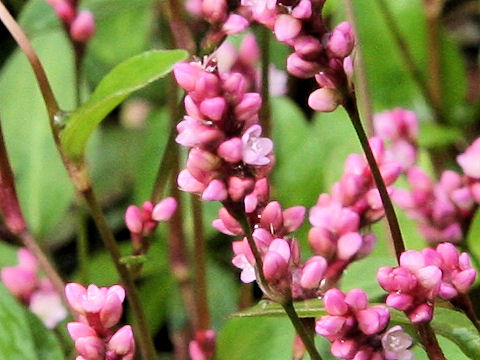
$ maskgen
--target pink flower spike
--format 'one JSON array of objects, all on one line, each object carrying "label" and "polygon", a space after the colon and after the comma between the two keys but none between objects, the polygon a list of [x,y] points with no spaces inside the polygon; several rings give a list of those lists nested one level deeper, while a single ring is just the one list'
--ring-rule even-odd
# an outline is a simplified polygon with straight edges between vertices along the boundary
[{"label": "pink flower spike", "polygon": [[243,152],[243,144],[241,139],[237,137],[228,140],[222,143],[217,149],[217,154],[226,161],[232,163],[236,163],[242,160]]},{"label": "pink flower spike", "polygon": [[133,354],[135,351],[135,345],[133,333],[132,329],[130,325],[125,325],[118,330],[112,337],[108,343],[108,349],[118,355],[123,356],[129,354]]},{"label": "pink flower spike", "polygon": [[213,179],[208,185],[202,194],[202,199],[206,201],[222,201],[226,199],[227,199],[228,195],[226,187],[224,182],[220,180],[216,179]]},{"label": "pink flower spike", "polygon": [[81,11],[73,21],[70,27],[70,34],[73,40],[83,43],[87,43],[92,37],[95,33],[96,29],[94,15],[89,11]]},{"label": "pink flower spike", "polygon": [[221,208],[218,212],[219,218],[230,233],[234,235],[242,235],[243,233],[243,229],[241,225],[238,222],[225,208]]},{"label": "pink flower spike", "polygon": [[435,296],[439,289],[442,277],[442,271],[438,267],[434,265],[430,265],[417,270],[415,274],[420,284],[427,289],[431,289],[435,292],[433,296]]},{"label": "pink flower spike", "polygon": [[246,256],[247,255],[241,254],[236,256],[232,259],[232,264],[238,268],[242,270],[240,277],[241,281],[244,283],[250,283],[256,280],[255,268],[254,267],[248,260]]},{"label": "pink flower spike", "polygon": [[214,121],[220,121],[224,116],[227,105],[226,101],[224,97],[214,97],[212,98],[208,98],[202,101],[200,105],[200,110],[203,114],[209,118]]},{"label": "pink flower spike", "polygon": [[233,201],[239,201],[244,195],[252,190],[254,186],[253,180],[249,178],[245,178],[233,176],[228,179],[228,193]]},{"label": "pink flower spike", "polygon": [[348,359],[352,358],[355,354],[357,350],[357,344],[355,340],[351,339],[343,339],[339,340],[335,340],[331,345],[330,349],[332,354],[333,355],[338,358],[344,359]]},{"label": "pink flower spike", "polygon": [[455,275],[452,279],[452,282],[455,287],[460,293],[465,294],[469,292],[471,287],[475,281],[477,275],[477,271],[475,269],[471,268],[460,272]]},{"label": "pink flower spike", "polygon": [[292,16],[285,14],[283,14],[278,16],[275,22],[274,29],[275,37],[280,41],[284,42],[292,39],[296,37],[300,32],[302,28],[302,22]]},{"label": "pink flower spike", "polygon": [[302,224],[304,220],[306,212],[306,208],[302,206],[294,206],[283,211],[283,225],[287,233],[291,233],[297,230]]},{"label": "pink flower spike", "polygon": [[355,256],[360,249],[362,245],[363,241],[362,237],[359,233],[353,232],[341,236],[338,240],[337,247],[337,255],[339,259],[344,260],[348,260]]},{"label": "pink flower spike", "polygon": [[222,30],[228,35],[233,35],[238,34],[245,30],[249,25],[249,21],[245,18],[244,17],[237,14],[230,14],[226,21],[225,22],[222,27]]},{"label": "pink flower spike", "polygon": [[276,252],[272,251],[268,251],[265,255],[263,261],[263,270],[265,278],[269,281],[274,281],[284,276],[288,269],[288,263],[283,256]]},{"label": "pink flower spike", "polygon": [[293,53],[288,56],[287,61],[287,71],[294,76],[301,78],[309,78],[313,76],[321,70],[317,62],[305,60],[295,53]]},{"label": "pink flower spike", "polygon": [[202,72],[201,67],[194,63],[190,63],[182,62],[175,65],[173,69],[174,75],[178,84],[187,91],[190,92],[195,90],[196,83]]},{"label": "pink flower spike", "polygon": [[155,205],[155,206],[152,212],[152,219],[158,222],[167,221],[171,219],[177,208],[177,201],[172,197],[167,197]]},{"label": "pink flower spike", "polygon": [[423,254],[421,252],[414,250],[408,250],[404,252],[403,252],[400,257],[400,266],[401,266],[413,272],[415,272],[419,269],[425,266],[425,262]]},{"label": "pink flower spike", "polygon": [[142,215],[141,210],[137,207],[138,206],[132,205],[127,208],[127,209],[125,213],[125,223],[127,227],[130,231],[131,232],[135,234],[141,234],[143,230],[143,226]]},{"label": "pink flower spike", "polygon": [[320,318],[316,323],[315,329],[316,333],[327,338],[332,337],[336,337],[336,335],[342,332],[342,328],[344,327],[346,322],[346,318],[342,316],[335,316],[325,315]]},{"label": "pink flower spike", "polygon": [[247,164],[260,166],[269,164],[271,160],[267,155],[270,155],[273,149],[273,142],[268,138],[264,137],[260,137],[262,130],[261,125],[253,125],[249,128],[248,128],[242,136],[243,150],[243,161]]},{"label": "pink flower spike", "polygon": [[[256,93],[245,93],[239,103],[235,108],[234,112],[236,117],[241,121],[247,121],[258,114],[259,109],[260,110],[262,102],[260,94]],[[238,90],[234,89],[234,92]]]},{"label": "pink flower spike", "polygon": [[408,313],[408,317],[412,323],[419,323],[428,322],[432,320],[433,316],[433,309],[431,305],[426,304],[422,304],[418,306],[414,309],[414,310]]},{"label": "pink flower spike", "polygon": [[345,315],[348,310],[348,306],[345,300],[345,296],[339,289],[333,288],[328,290],[325,294],[323,299],[325,308],[328,314],[340,316]]},{"label": "pink flower spike", "polygon": [[345,297],[345,301],[353,312],[356,312],[360,310],[366,309],[368,305],[368,299],[366,294],[363,290],[359,289],[352,289],[347,293]]},{"label": "pink flower spike", "polygon": [[308,99],[308,104],[313,110],[321,112],[331,112],[335,110],[341,103],[342,99],[341,95],[338,90],[334,89],[324,88],[320,88],[322,89],[318,89],[311,93]]},{"label": "pink flower spike", "polygon": [[390,319],[390,315],[389,311],[387,307],[380,305],[376,305],[378,306],[373,306],[367,309],[358,311],[355,315],[359,324],[359,327],[362,332],[367,335],[372,335],[380,332],[384,330],[388,323]]},{"label": "pink flower spike", "polygon": [[261,214],[260,223],[262,227],[269,230],[273,232],[280,229],[282,227],[284,219],[283,218],[283,214],[281,206],[277,201],[272,201],[265,207]]},{"label": "pink flower spike", "polygon": [[392,293],[386,297],[386,304],[398,310],[402,311],[406,311],[412,307],[414,300],[413,296],[407,294],[401,293]]},{"label": "pink flower spike", "polygon": [[245,212],[248,214],[253,212],[256,208],[258,204],[258,199],[256,195],[252,193],[252,194],[247,195],[244,200]]},{"label": "pink flower spike", "polygon": [[302,271],[302,275],[300,280],[300,284],[303,288],[308,289],[313,289],[318,288],[320,282],[324,277],[327,266],[327,262],[324,257],[320,256],[314,256],[307,261]]},{"label": "pink flower spike", "polygon": [[100,288],[93,284],[90,284],[87,288],[86,294],[82,302],[82,305],[85,311],[91,313],[95,313],[99,312],[102,308],[105,302],[107,293],[107,288]]},{"label": "pink flower spike", "polygon": [[123,312],[122,303],[122,299],[119,298],[117,294],[112,292],[113,293],[108,294],[105,300],[105,302],[100,311],[100,320],[104,328],[110,328],[117,324],[121,317]]},{"label": "pink flower spike", "polygon": [[96,334],[95,330],[86,324],[85,324],[81,322],[71,322],[67,324],[67,329],[70,335],[75,342],[79,338],[91,336],[96,336]]}]

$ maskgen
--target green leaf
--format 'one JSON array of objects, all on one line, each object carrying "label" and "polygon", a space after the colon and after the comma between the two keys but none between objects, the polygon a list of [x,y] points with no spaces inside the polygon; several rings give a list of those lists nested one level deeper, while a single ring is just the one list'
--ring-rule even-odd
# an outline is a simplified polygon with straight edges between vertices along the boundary
[{"label": "green leaf", "polygon": [[[240,312],[230,315],[233,317],[286,317],[287,315],[280,304],[265,300],[262,301],[250,308]],[[319,299],[312,299],[308,300],[295,302],[294,305],[296,311],[299,316],[303,318],[314,317],[325,315],[325,310],[323,306],[323,302]]]},{"label": "green leaf", "polygon": [[117,66],[101,81],[88,101],[70,115],[66,126],[61,135],[61,142],[68,156],[76,160],[81,158],[85,150],[88,139],[95,128],[110,112],[133,92],[164,76],[170,72],[174,64],[186,58],[188,54],[182,50],[159,51],[146,52],[126,60]]},{"label": "green leaf", "polygon": [[27,322],[32,334],[33,343],[37,357],[40,360],[44,359],[53,360],[60,360],[64,359],[64,356],[57,338],[52,331],[46,328],[39,318],[29,311],[25,311],[26,315]]},{"label": "green leaf", "polygon": [[447,146],[453,144],[459,140],[463,138],[462,132],[457,128],[449,126],[445,126],[430,122],[424,122],[420,124],[420,130],[419,143],[420,147],[429,148]]}]

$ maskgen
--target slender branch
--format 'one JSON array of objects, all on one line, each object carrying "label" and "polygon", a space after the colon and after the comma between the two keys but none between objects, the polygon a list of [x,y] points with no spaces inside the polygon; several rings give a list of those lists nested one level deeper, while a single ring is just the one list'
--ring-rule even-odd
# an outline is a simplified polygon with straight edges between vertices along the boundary
[{"label": "slender branch", "polygon": [[194,252],[195,256],[194,258],[195,290],[198,319],[198,329],[210,329],[210,317],[208,305],[207,285],[206,276],[206,245],[204,235],[202,217],[202,203],[197,195],[191,195],[191,200],[193,216],[194,236]]},{"label": "slender branch", "polygon": [[365,63],[364,64],[362,44],[358,36],[357,28],[357,24],[354,5],[352,0],[345,0],[345,4],[348,21],[350,22],[356,35],[355,59],[354,64],[355,64],[356,82],[358,86],[358,90],[360,102],[362,105],[364,117],[366,125],[366,130],[369,135],[373,134],[373,107],[371,99],[371,94],[369,88]]},{"label": "slender branch", "polygon": [[269,42],[270,38],[270,30],[265,27],[260,27],[260,33],[261,61],[261,90],[262,106],[260,110],[260,120],[262,125],[264,136],[271,137],[272,129],[271,115],[270,92],[270,80],[269,76],[270,58],[270,46]]},{"label": "slender branch", "polygon": [[322,360],[322,358],[318,352],[315,346],[313,337],[309,333],[301,320],[295,310],[292,302],[289,301],[281,305],[289,317],[298,335],[301,339],[307,350],[312,360]]},{"label": "slender branch", "polygon": [[381,199],[385,210],[385,214],[388,222],[398,262],[401,254],[401,253],[405,251],[405,247],[400,228],[393,206],[372,151],[369,145],[367,136],[363,128],[358,110],[354,93],[349,96],[346,96],[345,104],[343,105],[347,112],[354,127],[363,150],[365,154],[375,182],[380,194]]},{"label": "slender branch", "polygon": [[441,110],[441,104],[438,103],[429,86],[425,80],[420,69],[416,64],[412,54],[405,40],[402,35],[397,22],[386,2],[386,0],[377,0],[378,5],[379,5],[386,24],[389,28],[394,40],[398,47],[401,55],[413,79],[417,84],[423,96],[430,106],[435,116],[436,120],[440,123],[444,123],[445,120]]},{"label": "slender branch", "polygon": [[413,324],[418,334],[430,360],[446,360],[446,359],[440,347],[436,336],[429,323],[421,323],[417,324]]},{"label": "slender branch", "polygon": [[169,24],[174,41],[177,47],[187,50],[189,53],[193,54],[195,53],[196,45],[189,27],[188,26],[182,13],[182,8],[178,0],[168,0],[166,8],[167,10],[167,16],[169,20]]},{"label": "slender branch", "polygon": [[124,265],[120,263],[121,254],[116,241],[106,221],[104,214],[97,201],[92,189],[89,189],[83,193],[84,198],[89,206],[91,213],[99,231],[116,269],[121,278],[122,282],[126,289],[129,302],[131,308],[135,319],[137,335],[137,340],[139,344],[140,350],[144,359],[156,359],[155,349],[146,318],[141,302],[139,294],[129,270]]},{"label": "slender branch", "polygon": [[[89,262],[88,259],[88,242],[87,221],[87,217],[85,213],[84,209],[79,206],[77,212],[77,237],[76,241],[77,249],[77,257],[79,264],[81,279],[83,284],[88,284],[89,275],[88,266]],[[81,202],[79,198],[77,198],[77,204],[80,205]]]}]

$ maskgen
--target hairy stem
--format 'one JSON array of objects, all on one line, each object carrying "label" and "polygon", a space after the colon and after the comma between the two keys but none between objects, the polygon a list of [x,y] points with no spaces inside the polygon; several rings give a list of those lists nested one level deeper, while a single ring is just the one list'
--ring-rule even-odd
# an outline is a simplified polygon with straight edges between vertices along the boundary
[{"label": "hairy stem", "polygon": [[362,125],[356,102],[354,93],[346,96],[346,100],[344,106],[354,127],[368,162],[375,182],[380,194],[392,238],[397,259],[398,262],[401,254],[401,253],[405,251],[405,247],[400,228],[392,203],[372,151],[369,145],[368,139]]}]

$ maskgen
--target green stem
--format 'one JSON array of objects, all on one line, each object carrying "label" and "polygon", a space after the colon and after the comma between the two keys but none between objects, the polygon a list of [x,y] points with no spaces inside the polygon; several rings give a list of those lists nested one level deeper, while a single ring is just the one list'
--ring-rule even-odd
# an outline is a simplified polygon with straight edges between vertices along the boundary
[{"label": "green stem", "polygon": [[374,180],[379,191],[380,195],[385,211],[385,213],[392,237],[394,247],[397,259],[398,262],[401,254],[401,253],[405,251],[405,247],[400,228],[393,206],[374,156],[369,144],[367,136],[363,128],[356,103],[355,96],[352,92],[351,96],[347,95],[344,107],[346,110],[354,127],[372,173]]},{"label": "green stem", "polygon": [[[83,284],[89,284],[89,277],[88,244],[87,219],[85,212],[79,206],[77,214],[77,237],[76,241],[77,249],[77,256],[79,264],[81,279]],[[78,199],[76,204],[80,204],[80,199]]]},{"label": "green stem", "polygon": [[429,323],[421,323],[417,324],[413,324],[418,334],[430,360],[446,360],[446,359],[440,347],[437,339],[434,332]]},{"label": "green stem", "polygon": [[127,267],[120,263],[121,254],[116,241],[106,221],[104,214],[97,201],[92,189],[88,189],[83,195],[89,207],[93,218],[100,233],[105,246],[109,253],[116,269],[121,278],[123,285],[125,286],[130,306],[135,320],[137,339],[142,355],[144,359],[156,359],[155,349],[149,329],[145,314],[142,306],[139,294],[132,277]]},{"label": "green stem", "polygon": [[316,349],[313,337],[307,330],[304,324],[298,316],[294,308],[292,301],[288,301],[288,302],[281,304],[287,314],[295,329],[297,334],[301,339],[310,356],[311,360],[322,360],[322,358]]}]

